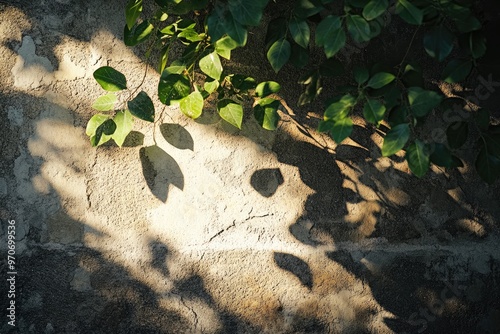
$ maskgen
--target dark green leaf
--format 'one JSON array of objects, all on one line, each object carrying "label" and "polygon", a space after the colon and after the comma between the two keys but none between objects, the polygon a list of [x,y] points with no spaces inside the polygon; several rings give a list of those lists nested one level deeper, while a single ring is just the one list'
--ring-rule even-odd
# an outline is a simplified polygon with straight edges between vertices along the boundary
[{"label": "dark green leaf", "polygon": [[465,60],[453,59],[448,63],[443,72],[443,80],[448,83],[456,83],[464,80],[468,76],[472,69],[473,63],[469,60]]},{"label": "dark green leaf", "polygon": [[243,109],[241,105],[229,99],[224,99],[217,102],[217,107],[220,117],[237,128],[241,129],[241,125],[243,117]]},{"label": "dark green leaf", "polygon": [[109,66],[105,66],[97,69],[93,74],[94,78],[100,85],[104,90],[109,91],[119,91],[127,88],[127,84],[125,76],[120,72]]},{"label": "dark green leaf", "polygon": [[480,58],[481,57],[485,54],[486,50],[485,38],[484,37],[481,32],[471,32],[469,36],[469,47],[472,55],[474,59]]},{"label": "dark green leaf", "polygon": [[276,82],[272,81],[265,81],[267,82],[262,82],[257,85],[255,89],[256,95],[259,97],[265,97],[271,94],[279,92],[281,88],[280,84]]},{"label": "dark green leaf", "polygon": [[432,29],[424,35],[424,47],[426,51],[431,57],[436,58],[440,62],[444,60],[451,52],[453,48],[454,36],[443,24]]},{"label": "dark green leaf", "polygon": [[290,33],[294,41],[305,49],[307,49],[309,43],[310,37],[310,30],[309,26],[306,21],[302,19],[298,19],[295,15],[289,22],[289,27]]},{"label": "dark green leaf", "polygon": [[372,76],[369,81],[368,80],[367,86],[372,88],[377,89],[381,88],[390,83],[396,78],[393,74],[384,72],[379,72]]},{"label": "dark green leaf", "polygon": [[363,11],[363,15],[365,19],[369,21],[374,19],[376,18],[385,12],[388,6],[388,0],[372,0],[364,7]]},{"label": "dark green leaf", "polygon": [[386,111],[386,107],[379,101],[378,100],[370,99],[367,98],[363,110],[363,114],[366,120],[371,123],[375,124],[379,124],[380,121],[383,120]]},{"label": "dark green leaf", "polygon": [[106,119],[103,123],[98,126],[95,131],[95,134],[91,136],[90,141],[91,139],[91,145],[95,147],[101,145],[106,142],[110,140],[112,135],[116,129],[116,125],[112,119]]},{"label": "dark green leaf", "polygon": [[[231,83],[235,89],[237,89],[241,91],[249,91],[247,90],[252,89],[256,88],[257,84],[254,78],[239,74],[234,74],[230,79]],[[261,93],[261,88],[259,88],[259,93]],[[276,84],[278,83],[274,83],[272,84]]]},{"label": "dark green leaf", "polygon": [[197,91],[194,91],[186,97],[180,100],[179,105],[181,111],[187,116],[193,119],[195,119],[201,116],[203,108],[203,97],[201,93]]},{"label": "dark green leaf", "polygon": [[171,105],[172,103],[177,101],[189,95],[191,90],[190,87],[190,81],[188,77],[184,75],[176,74],[169,74],[167,75],[163,75],[161,76],[158,88],[158,96],[161,102],[167,105]]},{"label": "dark green leaf", "polygon": [[210,37],[212,42],[216,41],[226,34],[227,28],[226,19],[227,17],[226,12],[226,8],[221,2],[217,2],[214,8],[209,15],[207,19],[208,33]]},{"label": "dark green leaf", "polygon": [[129,109],[132,115],[140,119],[150,122],[154,122],[155,109],[152,101],[148,95],[145,92],[141,91],[136,97],[127,103]]},{"label": "dark green leaf", "polygon": [[415,142],[409,145],[406,152],[406,159],[411,170],[413,174],[420,178],[424,176],[427,172],[429,168],[430,164],[429,153],[427,148],[425,144],[417,139]]},{"label": "dark green leaf", "polygon": [[402,79],[406,87],[410,87],[414,86],[423,87],[424,83],[422,72],[420,65],[412,63],[408,63],[405,67],[404,73]]},{"label": "dark green leaf", "polygon": [[418,25],[422,25],[423,16],[423,12],[412,4],[412,3],[407,0],[397,0],[396,6],[395,13],[401,17],[402,19],[411,24]]},{"label": "dark green leaf", "polygon": [[411,110],[414,116],[418,117],[422,117],[426,115],[440,104],[443,98],[441,95],[436,92],[432,91],[428,91],[423,89],[419,87],[409,87],[408,90],[408,99]]},{"label": "dark green leaf", "polygon": [[469,16],[468,18],[464,19],[457,19],[456,18],[455,23],[460,32],[464,33],[473,31],[480,30],[482,26],[480,21],[475,17],[473,16]]},{"label": "dark green leaf", "polygon": [[113,109],[117,99],[116,95],[113,93],[108,93],[108,94],[101,96],[93,103],[92,108],[99,111],[108,111]]},{"label": "dark green leaf", "polygon": [[339,144],[344,140],[351,135],[353,128],[353,123],[351,118],[347,117],[346,118],[342,118],[335,121],[333,126],[331,130],[331,133],[332,137],[337,144]]},{"label": "dark green leaf", "polygon": [[403,123],[396,126],[389,130],[385,136],[382,148],[382,155],[386,157],[394,154],[403,149],[409,138],[410,134],[410,129],[408,123]]},{"label": "dark green leaf", "polygon": [[301,18],[306,18],[314,15],[317,14],[322,11],[324,7],[323,7],[319,1],[313,0],[299,0],[296,2],[296,6],[294,9],[294,15]]},{"label": "dark green leaf", "polygon": [[291,54],[291,45],[287,40],[283,39],[274,42],[270,48],[267,53],[267,58],[275,72],[277,73],[286,63],[289,59]]},{"label": "dark green leaf", "polygon": [[280,118],[277,111],[280,104],[279,101],[275,100],[271,98],[265,98],[258,101],[254,108],[254,115],[257,121],[264,129],[269,130],[275,130],[277,127]]},{"label": "dark green leaf", "polygon": [[90,137],[95,135],[96,131],[97,128],[108,119],[110,119],[108,115],[97,114],[93,116],[92,116],[90,120],[88,121],[86,129],[86,135]]},{"label": "dark green leaf", "polygon": [[346,20],[347,24],[347,28],[354,40],[360,43],[365,42],[370,40],[370,27],[368,23],[362,16],[356,15],[348,15]]},{"label": "dark green leaf", "polygon": [[330,39],[327,40],[324,45],[324,49],[326,57],[329,58],[333,57],[336,54],[345,46],[346,40],[346,35],[344,30],[343,29],[339,29],[335,31],[334,31]]},{"label": "dark green leaf", "polygon": [[133,27],[141,13],[143,8],[142,3],[143,5],[143,0],[129,0],[126,6],[126,20],[127,26],[130,30]]},{"label": "dark green leaf", "polygon": [[291,64],[298,68],[301,68],[308,64],[309,60],[309,52],[308,50],[303,48],[294,42],[291,46],[291,55],[289,60]]},{"label": "dark green leaf", "polygon": [[478,173],[481,178],[487,183],[491,184],[500,177],[500,158],[496,156],[490,154],[486,145],[482,144],[482,146],[476,160],[475,166]]},{"label": "dark green leaf", "polygon": [[475,115],[474,119],[475,119],[476,124],[481,131],[486,132],[488,129],[490,121],[490,112],[486,109],[482,108],[478,110],[478,111]]},{"label": "dark green leaf", "polygon": [[138,44],[143,42],[149,38],[154,28],[154,26],[147,21],[144,21],[137,25],[134,25],[130,30],[126,24],[124,31],[124,41],[125,45],[130,46],[134,46]]},{"label": "dark green leaf", "polygon": [[369,77],[369,71],[365,67],[355,66],[353,69],[354,78],[357,83],[361,85],[367,81]]},{"label": "dark green leaf", "polygon": [[335,123],[333,120],[321,120],[318,126],[318,132],[329,132],[332,130]]},{"label": "dark green leaf", "polygon": [[225,25],[227,34],[240,46],[242,46],[246,45],[248,33],[246,28],[244,26],[234,19],[232,15],[228,12],[227,14],[226,23]]},{"label": "dark green leaf", "polygon": [[322,20],[318,25],[316,29],[315,37],[315,41],[316,45],[320,46],[324,46],[327,41],[331,39],[335,32],[341,28],[342,23],[340,17],[336,16],[329,15]]},{"label": "dark green leaf", "polygon": [[493,155],[500,159],[500,133],[491,133],[491,132],[484,135],[483,134],[484,142],[485,140],[490,155]]},{"label": "dark green leaf", "polygon": [[408,110],[406,106],[398,106],[391,110],[390,115],[389,113],[388,121],[390,126],[393,127],[400,124],[409,122],[408,121]]},{"label": "dark green leaf", "polygon": [[452,155],[451,152],[444,144],[440,143],[433,143],[431,147],[430,161],[434,164],[438,166],[449,168],[455,167],[455,163]]},{"label": "dark green leaf", "polygon": [[266,35],[265,41],[266,45],[266,49],[268,49],[273,43],[286,37],[288,23],[286,19],[283,17],[279,17],[269,22]]},{"label": "dark green leaf", "polygon": [[267,4],[268,0],[254,0],[250,1],[244,0],[229,0],[228,3],[229,9],[235,20],[244,25],[252,26],[256,26],[259,24],[262,17],[262,12],[264,8]]},{"label": "dark green leaf", "polygon": [[119,147],[123,147],[122,146],[126,138],[133,128],[133,118],[129,110],[120,111],[114,116],[113,120],[116,126],[116,129],[112,135],[112,138]]},{"label": "dark green leaf", "polygon": [[463,121],[459,122],[455,122],[450,124],[446,132],[447,136],[447,140],[450,147],[454,149],[457,149],[464,145],[467,140],[468,136],[468,123]]}]

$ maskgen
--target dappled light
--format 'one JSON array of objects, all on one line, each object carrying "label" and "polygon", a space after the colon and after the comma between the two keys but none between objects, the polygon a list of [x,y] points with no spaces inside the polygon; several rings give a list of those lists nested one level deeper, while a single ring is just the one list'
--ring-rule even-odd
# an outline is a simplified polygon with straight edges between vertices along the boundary
[{"label": "dappled light", "polygon": [[[0,168],[0,250],[7,250],[8,221],[16,221],[16,327],[1,322],[1,333],[399,333],[463,331],[469,333],[495,333],[500,305],[499,209],[498,184],[485,185],[474,172],[475,155],[464,158],[464,167],[452,169],[433,166],[421,179],[412,174],[402,149],[390,157],[383,156],[384,138],[391,128],[387,122],[378,126],[365,121],[360,110],[353,110],[353,136],[338,144],[329,134],[316,131],[323,118],[322,100],[301,107],[296,104],[304,87],[295,87],[299,73],[285,65],[277,76],[274,71],[280,62],[269,65],[257,46],[246,53],[236,50],[231,61],[223,60],[224,68],[257,72],[259,94],[287,101],[275,110],[269,99],[255,111],[251,101],[243,99],[241,116],[229,103],[206,102],[202,115],[194,121],[186,115],[186,104],[166,106],[158,101],[160,75],[150,59],[143,63],[139,52],[123,45],[125,19],[121,1],[57,1],[48,4],[7,1],[0,4],[0,53],[3,59],[0,98],[1,151]],[[135,119],[128,119],[129,132],[114,135],[86,125],[97,112],[91,108],[105,92],[94,76],[96,69],[111,66],[125,75],[127,89],[115,96],[118,110],[132,109]],[[132,108],[127,104],[138,87],[150,96],[152,106]],[[467,82],[453,90],[466,96],[475,84]],[[9,271],[7,258],[1,258],[0,268],[5,277]],[[256,43],[253,37],[266,34],[256,29],[247,37],[251,46]],[[339,84],[326,78],[324,92]],[[209,76],[221,75],[216,68],[204,68]],[[6,311],[10,301],[2,295],[0,306]],[[364,61],[370,60],[360,52],[354,56]],[[280,92],[271,80],[283,82]],[[104,120],[115,111],[103,110]],[[121,80],[111,82],[122,89]],[[276,18],[264,16],[265,23]]]}]

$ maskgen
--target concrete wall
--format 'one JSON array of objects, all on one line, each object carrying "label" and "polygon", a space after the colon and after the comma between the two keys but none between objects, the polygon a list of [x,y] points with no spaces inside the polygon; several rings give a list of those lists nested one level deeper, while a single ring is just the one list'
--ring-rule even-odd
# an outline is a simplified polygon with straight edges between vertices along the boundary
[{"label": "concrete wall", "polygon": [[[355,131],[359,139],[338,147],[314,131],[318,113],[311,107],[297,108],[295,117],[284,113],[282,126],[275,133],[262,130],[248,117],[242,131],[235,131],[210,110],[197,122],[184,118],[178,110],[157,105],[157,127],[136,121],[135,132],[121,149],[112,144],[93,149],[84,133],[86,123],[94,112],[89,106],[102,92],[92,77],[93,71],[103,65],[113,66],[127,75],[130,87],[138,85],[145,70],[148,76],[143,89],[155,97],[158,75],[120,41],[123,22],[121,1],[54,1],[31,2],[9,1],[0,3],[0,120],[1,156],[0,166],[1,268],[2,281],[8,277],[7,246],[8,222],[16,220],[16,328],[8,325],[8,285],[2,285],[1,333],[472,333],[498,333],[500,260],[498,226],[500,214],[498,187],[482,184],[468,167],[449,174],[436,168],[421,181],[410,175],[402,160],[379,157],[381,138],[358,125]],[[281,74],[294,108],[296,73]],[[248,65],[235,63],[244,70],[269,68],[261,54]],[[261,76],[272,79],[271,72],[259,71]]]}]

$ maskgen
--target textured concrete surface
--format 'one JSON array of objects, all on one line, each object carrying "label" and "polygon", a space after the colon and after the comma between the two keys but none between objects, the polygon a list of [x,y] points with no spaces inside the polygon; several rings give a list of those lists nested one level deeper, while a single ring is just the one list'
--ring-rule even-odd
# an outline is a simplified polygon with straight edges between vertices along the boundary
[{"label": "textured concrete surface", "polygon": [[[496,333],[500,332],[499,185],[486,186],[470,170],[472,165],[450,173],[436,168],[421,181],[410,175],[402,160],[379,157],[380,138],[359,125],[354,132],[359,141],[336,147],[332,141],[314,132],[318,117],[314,106],[295,108],[297,74],[285,71],[279,76],[285,87],[283,94],[296,113],[293,117],[283,112],[283,123],[277,132],[262,131],[249,116],[242,131],[235,131],[210,110],[196,123],[183,117],[178,110],[158,106],[156,127],[137,121],[124,149],[111,144],[93,149],[83,131],[93,112],[90,105],[102,92],[91,76],[95,68],[109,64],[126,74],[131,88],[139,84],[143,71],[148,71],[144,89],[155,97],[158,75],[122,43],[122,3],[118,1],[0,1],[0,125],[1,130],[0,193],[1,243],[0,276],[7,279],[7,221],[16,221],[16,328],[7,324],[7,284],[2,285],[0,333]],[[238,55],[233,64],[245,72],[260,69],[261,80],[273,78],[263,55]]]}]

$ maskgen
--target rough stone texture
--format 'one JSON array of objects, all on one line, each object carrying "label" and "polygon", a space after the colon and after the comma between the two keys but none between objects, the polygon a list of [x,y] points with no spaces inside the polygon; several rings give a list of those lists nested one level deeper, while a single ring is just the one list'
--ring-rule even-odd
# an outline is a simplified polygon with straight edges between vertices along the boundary
[{"label": "rough stone texture", "polygon": [[[0,162],[0,248],[5,255],[8,221],[15,220],[17,236],[17,328],[11,328],[2,316],[0,333],[472,333],[500,333],[499,187],[485,185],[470,171],[470,164],[456,173],[435,169],[421,181],[412,176],[398,157],[392,160],[380,156],[381,137],[359,126],[354,130],[359,142],[349,141],[340,147],[314,131],[319,117],[313,106],[297,108],[290,102],[294,115],[283,114],[283,121],[278,132],[263,131],[249,117],[240,132],[223,123],[211,109],[197,122],[187,120],[174,108],[158,114],[158,128],[136,121],[133,134],[121,150],[112,144],[92,149],[84,132],[86,123],[94,113],[89,106],[102,92],[91,76],[97,67],[110,64],[126,74],[131,88],[138,85],[147,66],[121,42],[123,21],[120,1],[62,1],[21,2],[12,0],[0,3],[0,116],[2,158]],[[274,79],[263,55],[235,53],[234,64],[244,71],[259,73],[259,80]],[[296,72],[284,70],[277,79],[284,84],[283,96],[289,101],[297,101]],[[149,68],[143,89],[155,96],[158,74]],[[2,284],[0,308],[6,310],[7,296]],[[0,275],[8,275],[4,254],[0,260]],[[254,40],[249,40],[251,50],[258,50]]]}]

